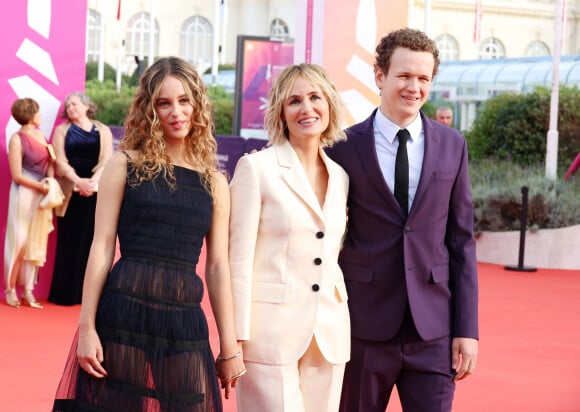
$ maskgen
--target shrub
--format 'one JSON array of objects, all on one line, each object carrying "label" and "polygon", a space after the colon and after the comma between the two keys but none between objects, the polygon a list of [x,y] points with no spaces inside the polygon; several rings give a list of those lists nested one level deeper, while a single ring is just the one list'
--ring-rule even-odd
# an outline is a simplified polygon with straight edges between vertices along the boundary
[{"label": "shrub", "polygon": [[[542,87],[530,94],[511,94],[507,93],[498,95],[484,103],[470,130],[465,133],[469,148],[470,156],[474,161],[491,157],[506,160],[510,160],[522,166],[540,164],[545,161],[546,149],[546,138],[549,127],[550,90]],[[580,143],[580,113],[577,109],[580,105],[580,91],[575,87],[571,88],[562,86],[559,93],[558,128],[559,133],[558,156],[558,162],[560,170],[568,166],[577,154]]]},{"label": "shrub", "polygon": [[96,119],[108,125],[123,125],[125,117],[131,104],[135,91],[134,87],[123,86],[119,92],[117,92],[115,82],[111,80],[107,80],[102,83],[94,79],[86,82],[86,92],[97,106],[98,110],[96,115]]},{"label": "shrub", "polygon": [[[87,62],[85,70],[85,79],[88,81],[95,79],[98,79],[98,62]],[[108,63],[104,63],[103,79],[104,81],[109,80],[115,82],[116,80],[116,69]]]},{"label": "shrub", "polygon": [[234,104],[233,97],[225,91],[225,89],[221,86],[210,85],[208,88],[208,96],[212,103],[212,112],[215,125],[215,133],[219,135],[231,135],[233,127],[233,120]]},{"label": "shrub", "polygon": [[544,176],[545,172],[543,166],[519,166],[513,162],[496,160],[490,158],[479,161],[472,161],[470,165],[470,174],[475,212],[475,219],[474,224],[476,233],[483,231],[504,231],[520,229],[522,210],[522,187],[528,187],[528,202],[527,225],[529,229],[534,230],[545,228],[560,228],[580,224],[580,179],[572,179],[566,182],[551,180]]}]

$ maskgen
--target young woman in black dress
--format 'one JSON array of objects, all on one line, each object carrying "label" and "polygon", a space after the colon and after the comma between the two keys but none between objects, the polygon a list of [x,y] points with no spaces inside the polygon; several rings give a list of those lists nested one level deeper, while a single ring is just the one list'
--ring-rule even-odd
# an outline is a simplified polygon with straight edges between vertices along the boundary
[{"label": "young woman in black dress", "polygon": [[[78,332],[56,395],[53,411],[101,410],[106,411],[222,411],[218,377],[227,397],[245,369],[233,326],[233,310],[228,259],[229,190],[225,176],[217,170],[216,142],[212,135],[211,113],[203,84],[192,66],[180,59],[172,57],[159,60],[144,73],[126,121],[126,134],[120,145],[121,151],[113,155],[101,177],[96,215],[95,233],[87,266]],[[206,246],[205,279],[220,339],[220,355],[216,364],[209,345],[207,320],[200,306],[204,288],[203,281],[196,273],[196,266],[204,241]],[[121,258],[113,265],[117,235],[120,243]]]}]

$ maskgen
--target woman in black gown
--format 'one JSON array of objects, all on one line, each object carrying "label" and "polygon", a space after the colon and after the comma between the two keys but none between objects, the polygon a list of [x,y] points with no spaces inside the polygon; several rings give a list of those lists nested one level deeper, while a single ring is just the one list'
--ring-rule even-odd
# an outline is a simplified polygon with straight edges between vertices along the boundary
[{"label": "woman in black gown", "polygon": [[[120,145],[121,151],[113,155],[102,176],[97,205],[95,232],[86,272],[79,326],[56,396],[53,411],[187,411],[206,412],[222,410],[218,376],[227,398],[237,379],[245,372],[240,348],[236,340],[233,324],[233,306],[229,279],[228,248],[229,192],[226,176],[217,171],[216,142],[212,135],[211,113],[203,84],[194,69],[183,60],[171,57],[159,60],[144,73],[126,122],[126,134]],[[220,355],[216,364],[210,348],[207,321],[200,305],[204,289],[203,282],[195,270],[204,240],[206,245],[205,279],[220,339]],[[113,265],[117,234],[122,257]]]},{"label": "woman in black gown", "polygon": [[53,143],[57,159],[57,175],[66,197],[64,204],[56,210],[57,216],[57,242],[52,281],[48,301],[61,305],[73,305],[81,303],[84,275],[94,230],[94,222],[98,183],[105,165],[113,152],[112,133],[106,125],[92,119],[96,112],[96,107],[85,94],[76,92],[67,96],[64,102],[64,117],[66,122],[58,126],[54,132]]}]

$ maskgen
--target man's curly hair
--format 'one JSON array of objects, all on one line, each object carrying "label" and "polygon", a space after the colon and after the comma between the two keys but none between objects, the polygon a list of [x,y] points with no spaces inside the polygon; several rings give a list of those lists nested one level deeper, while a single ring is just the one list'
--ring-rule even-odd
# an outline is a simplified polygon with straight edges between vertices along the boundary
[{"label": "man's curly hair", "polygon": [[391,32],[382,38],[376,48],[375,69],[381,69],[384,74],[388,73],[392,55],[395,49],[399,47],[406,48],[415,51],[432,53],[434,59],[434,66],[432,76],[433,78],[437,74],[440,62],[438,49],[434,41],[429,38],[424,32],[417,30],[408,28],[404,28]]}]

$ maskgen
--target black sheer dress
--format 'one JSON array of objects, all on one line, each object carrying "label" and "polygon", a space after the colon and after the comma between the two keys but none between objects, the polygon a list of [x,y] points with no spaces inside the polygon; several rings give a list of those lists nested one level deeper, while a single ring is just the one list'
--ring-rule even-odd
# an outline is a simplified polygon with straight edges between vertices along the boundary
[{"label": "black sheer dress", "polygon": [[200,305],[204,289],[203,281],[196,273],[196,267],[205,236],[209,229],[213,204],[211,196],[204,188],[199,174],[192,170],[175,166],[177,187],[171,190],[162,176],[134,187],[126,185],[118,230],[121,258],[112,268],[101,296],[96,318],[96,328],[104,348],[104,367],[110,375],[102,379],[93,378],[80,369],[76,357],[77,335],[74,340],[56,396],[53,411],[112,411],[127,412],[140,411],[155,412],[188,411],[205,412],[222,411],[221,396],[210,346],[207,321]]}]

